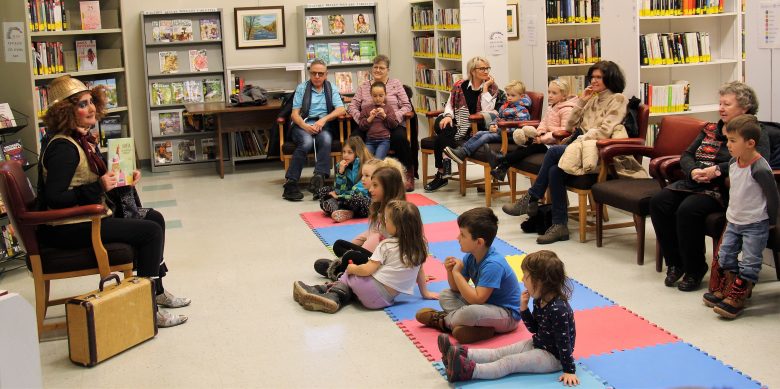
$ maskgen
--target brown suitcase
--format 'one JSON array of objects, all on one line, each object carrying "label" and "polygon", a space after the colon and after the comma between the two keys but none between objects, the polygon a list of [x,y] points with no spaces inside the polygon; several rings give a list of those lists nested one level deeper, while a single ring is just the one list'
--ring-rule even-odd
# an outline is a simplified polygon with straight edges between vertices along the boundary
[{"label": "brown suitcase", "polygon": [[[121,352],[156,336],[157,332],[155,317],[157,308],[154,299],[153,285],[149,279],[136,277],[126,278],[121,283],[117,274],[112,274],[100,281],[99,290],[71,299],[66,303],[66,311],[70,357],[71,361],[77,364],[91,367]],[[117,285],[109,285],[104,287],[104,283],[112,279],[116,280]]]}]

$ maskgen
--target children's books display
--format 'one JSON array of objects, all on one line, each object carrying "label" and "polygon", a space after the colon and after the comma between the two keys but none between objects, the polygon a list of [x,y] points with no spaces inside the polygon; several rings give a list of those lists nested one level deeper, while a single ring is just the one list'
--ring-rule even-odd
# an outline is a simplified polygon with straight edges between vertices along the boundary
[{"label": "children's books display", "polygon": [[102,28],[100,12],[100,2],[95,0],[96,1],[80,1],[79,3],[81,22],[81,30],[94,30]]},{"label": "children's books display", "polygon": [[332,15],[328,15],[328,21],[329,33],[333,35],[340,35],[345,33],[345,20],[342,14],[334,14]]},{"label": "children's books display", "polygon": [[154,142],[155,160],[156,164],[169,164],[173,162],[173,158],[172,143],[170,140]]},{"label": "children's books display", "polygon": [[192,139],[183,139],[176,142],[176,148],[177,152],[178,162],[191,162],[196,161],[196,155],[195,144]]},{"label": "children's books display", "polygon": [[358,34],[367,33],[371,33],[369,14],[359,13],[361,14],[353,14],[353,20],[354,32]]},{"label": "children's books display", "polygon": [[122,137],[122,121],[120,116],[116,115],[111,115],[105,117],[100,121],[98,126],[99,130],[99,134],[100,142],[101,147],[107,147],[108,143],[108,140]]},{"label": "children's books display", "polygon": [[306,32],[307,36],[319,36],[323,35],[323,29],[322,16],[310,16],[306,18]]},{"label": "children's books display", "polygon": [[190,71],[193,72],[208,71],[208,62],[207,51],[204,49],[197,49],[195,50],[189,50],[189,57]]},{"label": "children's books display", "polygon": [[78,71],[98,70],[96,40],[75,40]]},{"label": "children's books display", "polygon": [[12,161],[10,160],[19,161],[22,165],[26,165],[27,161],[24,155],[24,149],[21,142],[21,139],[17,139],[3,144],[2,147],[3,155],[5,160]]},{"label": "children's books display", "polygon": [[109,170],[114,172],[117,182],[117,186],[133,185],[133,173],[135,170],[135,159],[134,142],[133,138],[115,138],[108,140],[108,154]]},{"label": "children's books display", "polygon": [[219,26],[219,19],[200,19],[200,40],[221,40],[221,34]]},{"label": "children's books display", "polygon": [[15,125],[15,121],[14,117],[13,112],[8,103],[0,103],[0,128],[4,128],[11,127]]}]

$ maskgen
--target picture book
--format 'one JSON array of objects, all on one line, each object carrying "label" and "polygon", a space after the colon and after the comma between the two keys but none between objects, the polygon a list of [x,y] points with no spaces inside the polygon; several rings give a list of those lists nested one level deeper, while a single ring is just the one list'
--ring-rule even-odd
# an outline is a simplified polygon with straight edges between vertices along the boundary
[{"label": "picture book", "polygon": [[200,140],[201,144],[201,160],[212,160],[217,158],[217,153],[216,146],[214,138],[203,138]]},{"label": "picture book", "polygon": [[152,105],[159,106],[157,105],[172,104],[172,92],[171,87],[169,83],[152,83],[151,94]]},{"label": "picture book", "polygon": [[190,41],[194,40],[193,35],[193,29],[192,20],[186,19],[178,19],[173,21],[172,41]]},{"label": "picture book", "polygon": [[108,154],[109,170],[114,172],[117,182],[117,186],[133,185],[133,173],[135,170],[135,159],[134,142],[133,138],[114,138],[108,139],[107,148]]},{"label": "picture book", "polygon": [[335,76],[336,84],[341,94],[350,94],[354,93],[353,80],[351,72],[335,72]]},{"label": "picture book", "polygon": [[219,27],[219,19],[200,19],[200,40],[221,40],[221,33]]},{"label": "picture book", "polygon": [[110,79],[100,80],[104,82],[107,100],[107,108],[117,108],[118,104],[117,85],[115,77]]},{"label": "picture book", "polygon": [[371,14],[365,14],[361,13],[352,15],[353,19],[354,33],[362,34],[363,33],[371,33],[370,18]]},{"label": "picture book", "polygon": [[329,57],[328,44],[326,43],[317,43],[315,47],[316,57],[316,58],[320,58],[326,62],[328,62]]},{"label": "picture book", "polygon": [[180,111],[158,111],[157,113],[159,132],[160,135],[177,135],[183,133],[182,124],[182,116]]},{"label": "picture book", "polygon": [[203,97],[205,102],[219,102],[224,101],[224,86],[221,79],[203,79]]},{"label": "picture book", "polygon": [[172,163],[173,161],[172,142],[168,140],[169,141],[164,141],[154,142],[155,161],[157,165],[168,164]]},{"label": "picture book", "polygon": [[183,82],[184,88],[184,103],[200,103],[204,102],[203,93],[203,85],[201,81],[193,80],[189,80]]},{"label": "picture book", "polygon": [[79,71],[92,70],[98,70],[96,40],[76,40],[75,43],[78,68]]},{"label": "picture book", "polygon": [[11,127],[15,125],[15,121],[14,117],[13,112],[8,103],[0,103],[0,128],[4,128]]},{"label": "picture book", "polygon": [[376,42],[372,40],[368,41],[359,41],[361,60],[364,62],[371,62],[376,55]]},{"label": "picture book", "polygon": [[318,36],[323,35],[323,29],[322,16],[307,16],[306,19],[306,32],[307,36]]},{"label": "picture book", "polygon": [[178,59],[178,55],[176,51],[160,51],[159,55],[160,73],[167,74],[178,73],[179,69]]},{"label": "picture book", "polygon": [[100,7],[100,2],[95,0],[95,1],[79,1],[81,24],[81,30],[93,30],[102,28],[101,22]]},{"label": "picture book", "polygon": [[194,133],[207,131],[211,131],[215,130],[216,121],[214,115],[188,115],[184,117],[184,124],[183,133]]},{"label": "picture book", "polygon": [[196,160],[196,153],[194,140],[190,139],[184,139],[176,141],[176,148],[177,152],[178,162],[191,162]]},{"label": "picture book", "polygon": [[329,33],[335,35],[340,35],[345,33],[345,20],[342,14],[333,14],[328,16],[328,21]]},{"label": "picture book", "polygon": [[360,70],[358,72],[357,70],[356,85],[359,87],[361,85],[365,82],[370,81],[370,71]]},{"label": "picture book", "polygon": [[344,63],[348,63],[352,62],[352,58],[349,52],[349,43],[347,42],[341,42],[340,44],[340,48],[341,62]]},{"label": "picture book", "polygon": [[103,118],[99,123],[99,133],[100,145],[106,148],[108,139],[120,138],[122,135],[122,124],[121,117],[117,115],[111,115]]},{"label": "picture book", "polygon": [[328,44],[329,52],[328,61],[326,61],[330,64],[337,64],[341,63],[341,51],[339,42],[332,42]]},{"label": "picture book", "polygon": [[27,161],[24,155],[24,149],[21,142],[21,139],[17,139],[3,144],[2,147],[3,155],[5,160],[12,161],[10,160],[20,161],[22,165],[26,165]]},{"label": "picture book", "polygon": [[185,97],[184,86],[183,82],[171,82],[172,103],[177,104],[183,104],[185,101]]},{"label": "picture book", "polygon": [[316,58],[316,53],[315,44],[311,43],[307,45],[307,63],[309,63]]},{"label": "picture book", "polygon": [[198,49],[196,50],[189,50],[189,58],[190,70],[191,72],[208,71],[208,62],[207,51],[204,49]]},{"label": "picture book", "polygon": [[360,48],[360,44],[357,42],[353,42],[349,44],[349,51],[348,53],[351,57],[351,62],[353,63],[357,63],[361,62]]},{"label": "picture book", "polygon": [[159,20],[159,42],[171,42],[173,38],[173,20]]}]

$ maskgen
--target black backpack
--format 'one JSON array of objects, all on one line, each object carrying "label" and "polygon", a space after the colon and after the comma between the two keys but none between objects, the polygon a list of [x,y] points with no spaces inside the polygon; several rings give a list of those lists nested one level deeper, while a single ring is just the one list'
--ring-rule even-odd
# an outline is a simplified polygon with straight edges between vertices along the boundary
[{"label": "black backpack", "polygon": [[629,99],[627,106],[627,110],[622,124],[623,124],[627,132],[629,138],[634,138],[639,137],[638,110],[641,100],[634,96]]},{"label": "black backpack", "polygon": [[525,221],[521,223],[521,230],[526,233],[536,233],[539,235],[543,235],[552,225],[552,205],[548,204],[542,204],[544,205],[539,205],[537,213],[535,216],[529,218]]}]

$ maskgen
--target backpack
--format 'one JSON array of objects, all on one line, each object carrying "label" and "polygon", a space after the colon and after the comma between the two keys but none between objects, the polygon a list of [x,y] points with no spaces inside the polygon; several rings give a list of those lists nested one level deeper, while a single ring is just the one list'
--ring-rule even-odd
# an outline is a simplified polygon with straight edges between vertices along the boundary
[{"label": "backpack", "polygon": [[759,121],[762,131],[766,132],[769,138],[770,144],[770,156],[766,159],[772,169],[780,169],[780,123],[764,121]]},{"label": "backpack", "polygon": [[552,204],[542,204],[544,205],[539,205],[537,213],[535,216],[530,217],[520,225],[522,231],[526,233],[536,233],[539,235],[543,235],[552,225]]},{"label": "backpack", "polygon": [[629,138],[635,138],[639,136],[638,111],[639,106],[642,101],[638,98],[633,96],[628,100],[626,114],[622,123],[625,128]]}]

